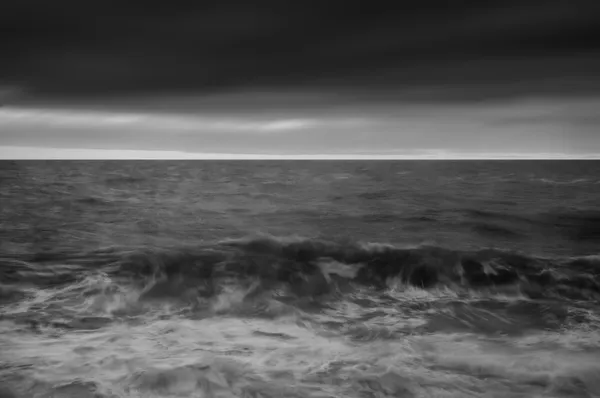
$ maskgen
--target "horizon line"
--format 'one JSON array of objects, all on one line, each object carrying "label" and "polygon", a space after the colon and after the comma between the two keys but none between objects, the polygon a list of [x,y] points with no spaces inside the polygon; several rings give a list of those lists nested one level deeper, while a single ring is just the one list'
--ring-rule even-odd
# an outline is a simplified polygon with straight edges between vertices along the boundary
[{"label": "horizon line", "polygon": [[425,152],[420,154],[376,154],[372,153],[304,154],[269,154],[247,153],[220,153],[216,152],[202,153],[175,151],[116,149],[64,148],[17,146],[0,146],[0,160],[600,160],[600,154],[593,154],[535,153],[466,153],[446,151]]}]

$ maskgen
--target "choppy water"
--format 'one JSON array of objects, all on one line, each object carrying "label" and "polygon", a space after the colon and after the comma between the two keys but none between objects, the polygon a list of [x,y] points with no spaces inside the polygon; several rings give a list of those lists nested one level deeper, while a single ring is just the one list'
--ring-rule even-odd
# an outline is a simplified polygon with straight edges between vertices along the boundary
[{"label": "choppy water", "polygon": [[78,162],[0,162],[0,397],[580,397],[600,397],[600,161],[390,161],[282,162],[278,161],[194,162],[124,161]]}]

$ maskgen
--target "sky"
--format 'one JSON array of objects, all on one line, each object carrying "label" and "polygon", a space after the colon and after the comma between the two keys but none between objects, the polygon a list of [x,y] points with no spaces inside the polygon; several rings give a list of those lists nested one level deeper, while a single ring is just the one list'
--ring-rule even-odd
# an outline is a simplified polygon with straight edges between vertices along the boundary
[{"label": "sky", "polygon": [[600,5],[592,0],[405,1],[390,5],[381,1],[203,1],[154,4],[146,2],[21,0],[0,5],[2,60],[0,74],[0,156],[76,156],[118,156],[249,156],[294,156],[499,157],[510,156],[587,157],[600,154]]}]

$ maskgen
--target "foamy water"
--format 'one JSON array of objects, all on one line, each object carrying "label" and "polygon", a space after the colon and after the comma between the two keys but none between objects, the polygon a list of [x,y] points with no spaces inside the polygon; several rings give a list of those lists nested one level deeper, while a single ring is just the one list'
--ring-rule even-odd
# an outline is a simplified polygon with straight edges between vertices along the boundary
[{"label": "foamy water", "polygon": [[[95,273],[77,283],[63,288],[22,290],[27,299],[3,307],[0,343],[5,363],[2,380],[16,396],[53,397],[347,397],[379,396],[438,397],[488,396],[531,397],[595,396],[600,394],[598,319],[593,311],[578,310],[582,326],[516,335],[480,333],[475,324],[483,320],[474,313],[469,317],[452,310],[452,304],[476,302],[484,297],[511,305],[525,303],[528,299],[512,295],[473,294],[462,298],[452,289],[423,290],[390,280],[388,290],[378,294],[360,288],[344,298],[285,300],[278,291],[257,293],[257,282],[244,287],[229,285],[218,294],[205,300],[180,288],[176,294],[160,279],[141,289],[116,284],[107,273]],[[326,270],[331,276],[349,273],[341,265],[335,264]],[[444,314],[471,327],[455,330]],[[511,322],[496,313],[500,321]]]}]

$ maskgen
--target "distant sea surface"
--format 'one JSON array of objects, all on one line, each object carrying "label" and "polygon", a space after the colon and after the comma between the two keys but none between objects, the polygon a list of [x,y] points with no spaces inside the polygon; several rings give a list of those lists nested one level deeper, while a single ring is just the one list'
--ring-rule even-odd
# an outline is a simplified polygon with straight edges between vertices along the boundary
[{"label": "distant sea surface", "polygon": [[600,397],[600,161],[255,161],[0,161],[0,397],[480,397]]}]

